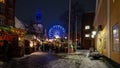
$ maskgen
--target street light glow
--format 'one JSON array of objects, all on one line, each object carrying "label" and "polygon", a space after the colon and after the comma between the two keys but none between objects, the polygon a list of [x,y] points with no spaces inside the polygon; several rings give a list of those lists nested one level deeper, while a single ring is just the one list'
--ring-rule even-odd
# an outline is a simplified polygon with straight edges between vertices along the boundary
[{"label": "street light glow", "polygon": [[94,38],[94,35],[91,35],[91,38]]},{"label": "street light glow", "polygon": [[96,31],[92,31],[92,35],[96,35]]},{"label": "street light glow", "polygon": [[67,39],[67,37],[64,38]]},{"label": "street light glow", "polygon": [[33,47],[33,41],[30,41],[30,47]]}]

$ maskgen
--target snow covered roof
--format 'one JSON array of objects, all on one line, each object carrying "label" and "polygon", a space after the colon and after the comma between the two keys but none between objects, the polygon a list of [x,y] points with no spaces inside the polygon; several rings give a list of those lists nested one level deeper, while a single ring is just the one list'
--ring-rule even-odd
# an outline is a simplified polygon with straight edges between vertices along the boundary
[{"label": "snow covered roof", "polygon": [[16,17],[15,18],[15,26],[16,28],[25,29],[25,27],[23,23]]}]

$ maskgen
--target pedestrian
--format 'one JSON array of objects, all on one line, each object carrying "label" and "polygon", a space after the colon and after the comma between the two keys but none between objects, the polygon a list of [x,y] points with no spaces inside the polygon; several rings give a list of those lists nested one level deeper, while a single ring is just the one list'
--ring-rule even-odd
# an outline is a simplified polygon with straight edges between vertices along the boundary
[{"label": "pedestrian", "polygon": [[9,52],[8,51],[9,45],[7,40],[4,40],[3,43],[3,50],[4,60],[7,61],[8,61],[8,60],[9,56],[8,58],[9,53],[8,55]]},{"label": "pedestrian", "polygon": [[70,48],[70,53],[73,53],[73,45],[71,43]]},{"label": "pedestrian", "polygon": [[40,45],[38,42],[36,46],[36,51],[39,51]]}]

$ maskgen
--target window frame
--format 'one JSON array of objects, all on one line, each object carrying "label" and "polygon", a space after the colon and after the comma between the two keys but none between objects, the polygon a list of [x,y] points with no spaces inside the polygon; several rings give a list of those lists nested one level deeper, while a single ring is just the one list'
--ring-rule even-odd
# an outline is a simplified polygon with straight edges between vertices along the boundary
[{"label": "window frame", "polygon": [[[112,30],[112,35],[113,39],[112,37],[113,41],[113,45],[112,50],[115,52],[119,52],[119,24],[117,23],[113,25]],[[116,29],[116,33],[115,31]]]}]

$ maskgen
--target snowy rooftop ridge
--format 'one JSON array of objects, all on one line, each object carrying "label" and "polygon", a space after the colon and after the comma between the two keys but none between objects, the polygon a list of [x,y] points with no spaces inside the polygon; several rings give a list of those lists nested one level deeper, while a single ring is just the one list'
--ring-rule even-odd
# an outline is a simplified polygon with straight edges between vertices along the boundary
[{"label": "snowy rooftop ridge", "polygon": [[15,26],[16,28],[25,29],[25,27],[23,23],[16,17],[15,18]]}]

